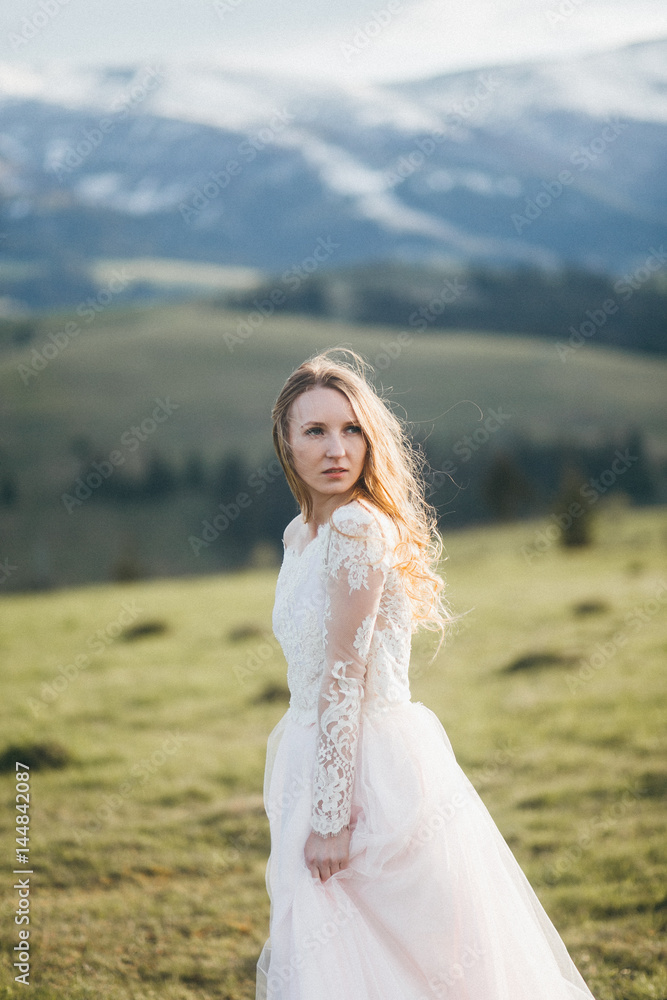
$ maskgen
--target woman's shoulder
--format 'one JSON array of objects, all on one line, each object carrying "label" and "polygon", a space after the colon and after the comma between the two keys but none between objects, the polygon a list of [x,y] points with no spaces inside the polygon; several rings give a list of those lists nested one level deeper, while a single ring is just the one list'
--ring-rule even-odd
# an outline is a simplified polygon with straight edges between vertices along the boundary
[{"label": "woman's shoulder", "polygon": [[347,533],[350,529],[359,528],[365,534],[379,535],[384,538],[391,537],[395,534],[393,522],[390,517],[369,501],[357,498],[336,508],[331,515],[331,523],[336,527]]},{"label": "woman's shoulder", "polygon": [[295,545],[304,523],[301,515],[299,512],[286,527],[283,534],[283,541],[286,547]]}]

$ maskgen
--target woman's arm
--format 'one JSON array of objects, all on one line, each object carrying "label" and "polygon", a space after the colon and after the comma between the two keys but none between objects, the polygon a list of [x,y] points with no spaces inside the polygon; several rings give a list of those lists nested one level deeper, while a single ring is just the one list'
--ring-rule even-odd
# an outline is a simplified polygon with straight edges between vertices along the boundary
[{"label": "woman's arm", "polygon": [[318,736],[311,821],[312,833],[307,842],[306,861],[312,872],[315,867],[323,880],[346,864],[352,791],[354,779],[360,715],[369,649],[386,577],[386,567],[383,561],[385,546],[377,523],[371,514],[358,507],[353,521],[343,514],[338,522],[342,531],[359,537],[348,537],[332,526],[328,557],[327,598],[325,610],[325,640],[326,666],[320,690],[318,710]]}]

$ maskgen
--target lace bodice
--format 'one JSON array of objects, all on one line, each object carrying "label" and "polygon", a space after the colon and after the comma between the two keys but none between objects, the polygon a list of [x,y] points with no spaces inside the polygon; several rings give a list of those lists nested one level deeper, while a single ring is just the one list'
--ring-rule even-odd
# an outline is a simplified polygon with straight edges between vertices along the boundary
[{"label": "lace bodice", "polygon": [[287,679],[290,692],[290,714],[298,724],[318,726],[317,754],[315,763],[311,824],[316,833],[337,834],[349,821],[360,723],[364,715],[388,711],[393,705],[410,700],[408,673],[412,625],[411,606],[395,563],[396,530],[389,517],[357,500],[337,508],[328,522],[320,526],[317,535],[301,553],[287,546],[277,584],[272,626],[288,663]]}]

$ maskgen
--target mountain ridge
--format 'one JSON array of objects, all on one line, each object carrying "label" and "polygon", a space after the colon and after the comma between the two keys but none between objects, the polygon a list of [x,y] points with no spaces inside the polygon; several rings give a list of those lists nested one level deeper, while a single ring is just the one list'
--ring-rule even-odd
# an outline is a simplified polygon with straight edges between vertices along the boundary
[{"label": "mountain ridge", "polygon": [[[46,271],[56,287],[85,274],[92,259],[146,256],[279,271],[307,258],[318,239],[329,238],[340,246],[325,267],[389,259],[437,265],[531,266],[551,270],[573,267],[618,276],[637,268],[667,237],[663,152],[667,135],[667,39],[633,45],[583,58],[488,67],[395,84],[352,85],[327,89],[308,82],[201,66],[150,65],[77,69],[0,64],[0,226],[8,267],[0,269],[0,294],[28,304],[59,305],[57,297],[43,301]],[[40,273],[32,280],[24,275],[27,262]]]}]

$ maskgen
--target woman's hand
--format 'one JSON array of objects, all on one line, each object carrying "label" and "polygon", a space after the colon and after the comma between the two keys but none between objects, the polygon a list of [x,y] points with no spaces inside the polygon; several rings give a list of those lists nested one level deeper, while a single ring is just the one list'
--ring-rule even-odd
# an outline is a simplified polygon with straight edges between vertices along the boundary
[{"label": "woman's hand", "polygon": [[313,877],[325,882],[332,874],[347,867],[349,859],[349,852],[350,832],[349,828],[345,828],[336,835],[331,837],[323,837],[312,830],[307,840],[304,851],[305,862]]}]

